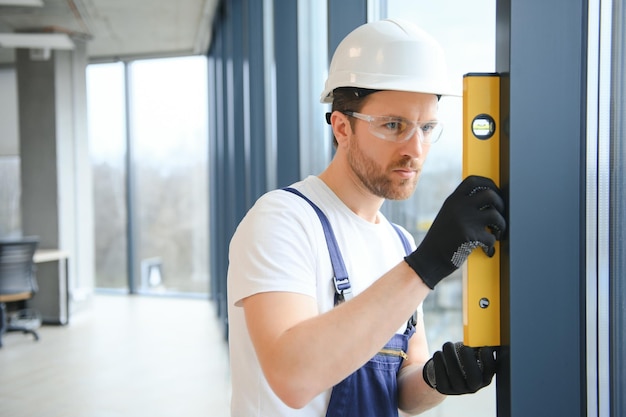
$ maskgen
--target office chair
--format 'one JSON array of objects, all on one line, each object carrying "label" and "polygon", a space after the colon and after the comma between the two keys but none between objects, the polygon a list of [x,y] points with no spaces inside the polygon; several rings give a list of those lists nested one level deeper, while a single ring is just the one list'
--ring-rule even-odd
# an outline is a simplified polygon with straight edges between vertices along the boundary
[{"label": "office chair", "polygon": [[0,240],[0,347],[2,347],[2,337],[5,332],[20,331],[26,334],[32,334],[36,341],[40,339],[35,329],[42,323],[38,312],[26,309],[19,310],[11,316],[8,314],[7,303],[17,302],[23,304],[37,292],[38,288],[35,275],[34,254],[39,242],[38,237],[27,237],[13,240]]}]

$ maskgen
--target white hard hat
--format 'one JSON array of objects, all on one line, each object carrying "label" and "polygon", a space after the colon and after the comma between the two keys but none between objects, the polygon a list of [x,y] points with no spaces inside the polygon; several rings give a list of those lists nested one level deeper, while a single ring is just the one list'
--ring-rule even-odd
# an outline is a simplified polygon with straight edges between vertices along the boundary
[{"label": "white hard hat", "polygon": [[320,99],[322,103],[333,103],[333,89],[340,87],[353,87],[378,90],[392,90],[429,93],[439,95],[460,95],[451,88],[447,75],[447,68],[442,48],[433,37],[412,23],[398,19],[388,19],[365,24],[355,29],[344,38],[338,46],[332,58],[324,90]]}]

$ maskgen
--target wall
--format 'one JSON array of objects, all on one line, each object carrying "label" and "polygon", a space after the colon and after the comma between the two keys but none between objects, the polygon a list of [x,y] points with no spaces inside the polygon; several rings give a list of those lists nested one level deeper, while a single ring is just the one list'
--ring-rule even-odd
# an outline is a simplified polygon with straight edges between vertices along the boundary
[{"label": "wall", "polygon": [[16,76],[14,68],[1,68],[0,73],[0,238],[19,236],[21,232],[20,199],[20,174],[19,144],[18,140],[19,132],[18,125]]},{"label": "wall", "polygon": [[93,202],[86,121],[86,90],[85,73],[87,60],[85,43],[76,40],[74,51],[54,51],[49,60],[32,60],[28,50],[18,49],[16,55],[19,126],[20,134],[19,141],[21,188],[21,209],[22,229],[23,235],[37,235],[40,239],[40,248],[57,248],[69,253],[69,273],[72,301],[82,300],[93,291],[94,262],[93,257]]}]

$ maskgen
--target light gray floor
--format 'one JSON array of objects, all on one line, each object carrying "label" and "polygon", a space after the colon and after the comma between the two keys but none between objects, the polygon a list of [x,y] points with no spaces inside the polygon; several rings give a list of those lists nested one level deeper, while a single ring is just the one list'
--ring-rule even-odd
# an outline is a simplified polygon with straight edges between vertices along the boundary
[{"label": "light gray floor", "polygon": [[[230,381],[228,367],[228,349],[215,315],[213,303],[199,300],[130,296],[96,295],[90,307],[72,315],[69,326],[44,326],[38,330],[42,339],[35,343],[31,336],[13,332],[3,336],[4,347],[0,349],[0,417],[175,417],[229,417]],[[449,398],[440,406],[422,415],[426,417],[495,417],[495,389],[493,384],[476,394]],[[459,340],[459,330],[450,324],[460,322],[460,317],[428,313],[433,351],[445,340]]]},{"label": "light gray floor", "polygon": [[213,305],[205,300],[197,300],[128,296],[96,295],[91,307],[73,315],[69,326],[43,326],[39,331],[41,339],[34,343],[32,336],[19,333],[5,334],[0,352],[0,415],[4,417],[75,417],[204,416],[227,417],[230,388],[227,347],[215,317]]}]

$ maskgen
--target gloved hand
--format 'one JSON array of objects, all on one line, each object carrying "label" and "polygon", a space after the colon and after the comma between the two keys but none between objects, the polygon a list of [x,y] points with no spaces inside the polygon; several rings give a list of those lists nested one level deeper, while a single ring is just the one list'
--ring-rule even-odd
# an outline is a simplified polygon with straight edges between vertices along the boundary
[{"label": "gloved hand", "polygon": [[442,394],[451,395],[457,395],[473,393],[490,384],[496,369],[496,360],[493,356],[497,348],[491,347],[470,348],[460,342],[454,343],[448,342],[443,345],[442,351],[437,351],[432,358],[427,361],[423,369],[423,376],[427,384]]},{"label": "gloved hand", "polygon": [[506,222],[503,216],[504,208],[504,203],[494,182],[488,178],[476,176],[468,176],[445,201],[428,232],[419,246],[413,253],[404,259],[429,287],[433,289],[437,283],[460,267],[474,249],[480,246],[490,258],[495,252],[494,243],[500,239],[506,228]]}]

